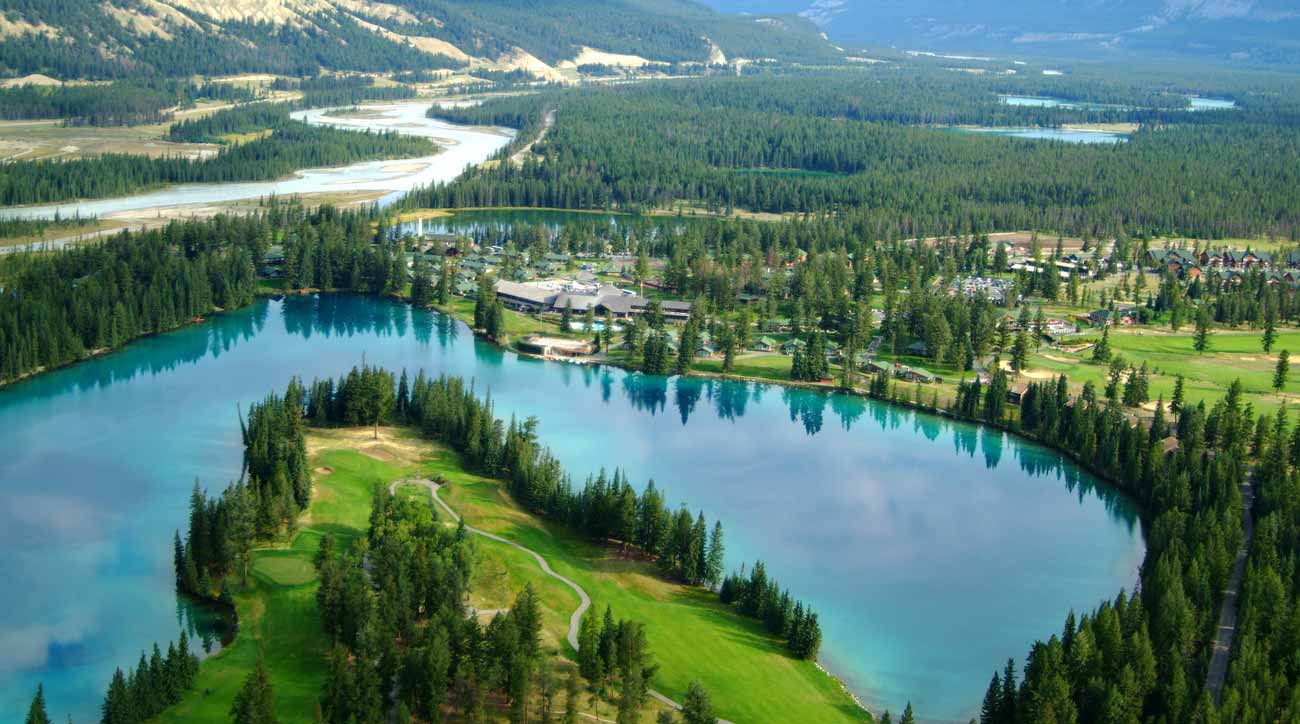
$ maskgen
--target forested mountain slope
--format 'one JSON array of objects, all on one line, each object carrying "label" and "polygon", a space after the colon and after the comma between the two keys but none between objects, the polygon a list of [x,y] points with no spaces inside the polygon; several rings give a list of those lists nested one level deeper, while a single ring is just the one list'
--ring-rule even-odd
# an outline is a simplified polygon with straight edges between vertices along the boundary
[{"label": "forested mountain slope", "polygon": [[161,0],[0,0],[0,77],[43,73],[60,79],[259,72],[305,75],[320,69],[382,71],[473,66],[506,70],[523,68],[553,80],[560,64],[668,62],[724,63],[733,58],[768,58],[821,62],[838,58],[840,52],[820,35],[814,24],[796,16],[754,17],[722,14],[688,0],[607,0],[597,3],[569,0]]}]

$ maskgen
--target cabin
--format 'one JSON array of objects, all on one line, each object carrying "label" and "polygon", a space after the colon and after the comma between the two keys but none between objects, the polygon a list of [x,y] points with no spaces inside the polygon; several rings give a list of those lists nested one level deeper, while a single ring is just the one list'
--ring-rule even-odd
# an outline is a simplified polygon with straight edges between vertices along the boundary
[{"label": "cabin", "polygon": [[898,376],[909,382],[924,384],[930,384],[941,380],[939,377],[920,367],[915,367],[903,366],[898,369]]},{"label": "cabin", "polygon": [[807,346],[806,342],[800,339],[795,338],[789,340],[782,344],[780,349],[782,354],[789,355],[793,355],[796,350],[801,351],[806,350]]},{"label": "cabin", "polygon": [[497,265],[490,264],[487,260],[487,258],[475,256],[468,256],[459,261],[459,268],[474,274],[478,274],[489,273],[495,270]]},{"label": "cabin", "polygon": [[1068,279],[1072,274],[1076,274],[1082,279],[1087,279],[1091,274],[1090,268],[1076,261],[1070,261],[1062,259],[1058,259],[1054,263],[1057,270],[1063,278]]},{"label": "cabin", "polygon": [[1075,326],[1062,320],[1052,319],[1047,321],[1042,335],[1044,339],[1052,343],[1056,343],[1065,337],[1075,334],[1076,330]]},{"label": "cabin", "polygon": [[1103,327],[1113,325],[1115,318],[1115,314],[1109,310],[1103,309],[1092,311],[1087,316],[1088,321],[1095,326],[1099,326]]},{"label": "cabin", "polygon": [[[1162,251],[1152,250],[1147,252],[1146,262],[1147,266],[1156,271],[1166,271],[1174,274],[1180,278],[1199,278],[1203,273],[1202,269],[1212,259],[1204,252],[1199,256],[1180,249],[1166,249]],[[1213,257],[1216,266],[1219,257]]]},{"label": "cabin", "polygon": [[1019,405],[1023,399],[1028,390],[1028,383],[1017,382],[1009,385],[1007,392],[1007,401],[1012,404]]},{"label": "cabin", "polygon": [[1266,264],[1262,259],[1251,251],[1235,251],[1225,252],[1224,265],[1233,269],[1250,269]]},{"label": "cabin", "polygon": [[751,348],[756,351],[767,352],[772,352],[778,350],[779,344],[776,339],[768,336],[761,336],[751,344]]},{"label": "cabin", "polygon": [[478,291],[478,284],[471,280],[462,278],[455,283],[453,287],[453,294],[468,298],[476,298]]},{"label": "cabin", "polygon": [[893,366],[886,362],[882,362],[874,359],[866,362],[864,369],[873,374],[890,374],[893,370]]},{"label": "cabin", "polygon": [[1181,444],[1178,438],[1171,435],[1161,440],[1160,445],[1163,454],[1168,455],[1180,449]]}]

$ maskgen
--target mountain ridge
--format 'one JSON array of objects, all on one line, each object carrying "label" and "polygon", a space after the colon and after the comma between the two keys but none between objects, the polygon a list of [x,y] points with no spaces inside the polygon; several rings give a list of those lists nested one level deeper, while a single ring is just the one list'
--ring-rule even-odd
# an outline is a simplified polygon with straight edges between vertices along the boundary
[{"label": "mountain ridge", "polygon": [[301,74],[325,70],[388,71],[471,66],[493,70],[523,70],[548,81],[564,78],[557,68],[578,66],[594,58],[608,65],[643,65],[647,62],[723,64],[730,58],[766,58],[818,62],[836,61],[840,53],[809,20],[793,15],[758,17],[723,14],[689,0],[611,0],[595,5],[574,0],[201,0],[0,0],[0,75],[12,77],[38,73],[64,78],[267,72]]},{"label": "mountain ridge", "polygon": [[994,54],[1004,57],[1021,55],[1090,58],[1125,58],[1133,55],[1195,57],[1224,62],[1282,65],[1300,63],[1300,9],[1284,0],[1093,0],[1079,4],[1057,0],[1019,0],[1011,3],[980,0],[704,0],[720,12],[753,11],[796,14],[818,25],[835,43],[898,47],[903,49]]}]

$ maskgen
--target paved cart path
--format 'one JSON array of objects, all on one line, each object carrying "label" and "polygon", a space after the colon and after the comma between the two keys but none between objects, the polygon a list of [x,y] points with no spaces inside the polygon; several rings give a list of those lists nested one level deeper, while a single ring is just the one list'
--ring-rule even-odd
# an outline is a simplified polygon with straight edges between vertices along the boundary
[{"label": "paved cart path", "polygon": [[[567,640],[575,652],[579,649],[578,632],[582,616],[590,608],[591,600],[583,588],[570,579],[554,571],[544,557],[535,551],[501,536],[466,524],[465,529],[471,533],[504,544],[528,554],[536,560],[544,573],[562,582],[577,593],[580,599],[580,603],[571,616]],[[437,493],[442,486],[435,482],[427,479],[408,479],[394,482],[390,487],[390,492],[395,493],[399,485],[406,484],[418,485],[428,489],[434,502],[440,507],[456,522],[460,522],[461,518]],[[682,707],[679,703],[654,690],[648,690],[649,696],[679,711]],[[718,724],[733,724],[719,718]]]}]

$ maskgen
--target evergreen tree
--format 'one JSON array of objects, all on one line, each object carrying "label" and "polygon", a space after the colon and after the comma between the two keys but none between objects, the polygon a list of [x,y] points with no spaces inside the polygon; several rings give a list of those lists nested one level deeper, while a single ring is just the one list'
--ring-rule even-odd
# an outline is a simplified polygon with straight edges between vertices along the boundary
[{"label": "evergreen tree", "polygon": [[50,720],[46,708],[43,690],[43,685],[39,685],[30,706],[25,720],[25,724],[50,724]]},{"label": "evergreen tree", "polygon": [[1101,338],[1094,347],[1092,357],[1093,361],[1098,362],[1109,362],[1111,355],[1109,336],[1109,325],[1103,326],[1103,333]]},{"label": "evergreen tree", "polygon": [[226,497],[226,532],[229,549],[234,552],[240,566],[242,585],[246,588],[248,584],[248,575],[252,549],[256,533],[256,505],[247,487],[240,482],[231,488]]},{"label": "evergreen tree", "polygon": [[113,675],[101,708],[101,724],[135,724],[125,675],[119,667]]},{"label": "evergreen tree", "polygon": [[[577,669],[572,669],[565,682],[565,707],[564,724],[574,724],[578,721],[580,694],[580,690],[579,673]],[[581,655],[581,648],[578,653]]]},{"label": "evergreen tree", "polygon": [[987,690],[981,707],[979,724],[1001,724],[1002,708],[1001,704],[1002,690],[1000,676],[995,672]]},{"label": "evergreen tree", "polygon": [[446,307],[450,302],[453,284],[452,265],[449,257],[444,256],[441,263],[439,279],[437,287],[437,302],[439,306]]},{"label": "evergreen tree", "polygon": [[656,331],[651,333],[645,343],[642,355],[642,371],[647,374],[658,375],[668,374],[671,369],[671,361],[669,344],[667,335],[661,331]]},{"label": "evergreen tree", "polygon": [[1193,341],[1193,347],[1199,353],[1204,353],[1210,348],[1211,323],[1211,319],[1208,311],[1203,304],[1198,312]]},{"label": "evergreen tree", "polygon": [[681,711],[684,724],[716,724],[717,720],[709,694],[703,688],[698,681],[692,681],[689,685]]},{"label": "evergreen tree", "polygon": [[491,277],[486,274],[480,274],[478,280],[474,311],[474,322],[473,326],[475,329],[486,330],[493,312],[494,304],[496,299],[495,286]]},{"label": "evergreen tree", "polygon": [[985,401],[983,409],[983,416],[986,421],[996,423],[1001,422],[1004,415],[1007,402],[1007,396],[1009,385],[1007,377],[1003,370],[999,369],[994,372],[985,396]]},{"label": "evergreen tree", "polygon": [[1179,415],[1182,411],[1184,402],[1184,376],[1180,374],[1176,377],[1174,390],[1170,402],[1170,412],[1175,415]]},{"label": "evergreen tree", "polygon": [[255,669],[247,676],[241,689],[237,695],[231,709],[234,724],[277,724],[271,685],[265,669],[263,659],[259,656]]},{"label": "evergreen tree", "polygon": [[1272,386],[1275,391],[1280,393],[1285,387],[1288,381],[1289,373],[1289,350],[1283,350],[1279,353],[1273,377]]},{"label": "evergreen tree", "polygon": [[1002,680],[1002,690],[1000,698],[1000,712],[999,721],[1010,724],[1014,724],[1017,720],[1019,708],[1016,671],[1014,660],[1009,659],[1004,669]]},{"label": "evergreen tree", "polygon": [[423,255],[417,255],[413,270],[410,295],[412,303],[418,307],[425,307],[433,300],[434,294],[433,280]]},{"label": "evergreen tree", "polygon": [[679,341],[678,355],[675,364],[675,373],[679,375],[687,374],[691,369],[700,341],[700,331],[699,324],[693,316],[683,328]]},{"label": "evergreen tree", "polygon": [[716,586],[721,582],[725,563],[725,554],[723,542],[723,534],[721,521],[716,521],[709,543],[705,570],[704,581],[709,586]]},{"label": "evergreen tree", "polygon": [[1012,350],[1012,367],[1017,373],[1027,369],[1029,346],[1028,338],[1025,330],[1021,329],[1016,335]]},{"label": "evergreen tree", "polygon": [[560,331],[565,334],[572,332],[573,306],[572,300],[570,297],[566,302],[561,314]]},{"label": "evergreen tree", "polygon": [[1275,315],[1271,312],[1265,314],[1265,328],[1263,333],[1262,342],[1263,351],[1267,354],[1270,353],[1276,341],[1276,324]]}]

